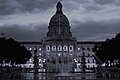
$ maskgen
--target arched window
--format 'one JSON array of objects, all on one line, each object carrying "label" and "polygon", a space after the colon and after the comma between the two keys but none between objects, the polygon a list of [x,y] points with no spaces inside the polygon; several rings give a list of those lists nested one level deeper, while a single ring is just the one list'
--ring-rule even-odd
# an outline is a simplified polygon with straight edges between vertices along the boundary
[{"label": "arched window", "polygon": [[52,46],[52,51],[56,51],[56,46]]},{"label": "arched window", "polygon": [[46,51],[50,51],[50,46],[48,44],[46,47]]},{"label": "arched window", "polygon": [[64,51],[68,51],[68,47],[66,46],[64,46],[63,49]]},{"label": "arched window", "polygon": [[59,45],[57,49],[58,51],[62,51],[62,46]]},{"label": "arched window", "polygon": [[71,46],[73,45],[69,46],[69,51],[73,51],[73,46]]}]

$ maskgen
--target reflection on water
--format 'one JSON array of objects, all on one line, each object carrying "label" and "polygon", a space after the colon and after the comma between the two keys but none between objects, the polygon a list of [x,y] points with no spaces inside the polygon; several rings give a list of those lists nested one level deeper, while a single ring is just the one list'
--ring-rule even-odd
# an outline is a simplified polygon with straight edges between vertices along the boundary
[{"label": "reflection on water", "polygon": [[[3,74],[5,75],[0,74],[3,76],[0,76],[0,80],[3,79],[17,79],[15,80],[19,79],[24,80],[22,79],[26,80],[30,79],[31,80],[78,80],[82,79],[82,76],[84,75],[78,74],[62,74],[48,73],[17,73],[13,74],[9,73],[11,74],[5,74],[7,75]],[[86,76],[86,80],[87,78],[90,79],[95,79],[95,74],[89,74],[89,75],[88,77],[88,73]]]},{"label": "reflection on water", "polygon": [[61,74],[59,73],[60,74],[56,73],[42,73],[32,72],[24,73],[26,72],[22,72],[16,71],[18,72],[14,71],[16,72],[6,72],[0,73],[0,80],[6,79],[7,80],[14,79],[15,80],[19,79],[20,80],[103,80],[101,79],[107,80],[105,79],[109,80],[109,79],[113,80],[117,80],[118,79],[119,80],[120,78],[120,74],[118,73],[104,74],[90,73],[72,73],[66,74],[68,73],[64,74],[66,73]]}]

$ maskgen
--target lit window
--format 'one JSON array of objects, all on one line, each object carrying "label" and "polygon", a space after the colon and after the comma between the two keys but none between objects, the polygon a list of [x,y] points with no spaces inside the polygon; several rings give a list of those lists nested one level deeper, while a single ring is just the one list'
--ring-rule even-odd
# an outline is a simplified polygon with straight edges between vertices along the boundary
[{"label": "lit window", "polygon": [[41,51],[41,48],[39,48],[39,51]]},{"label": "lit window", "polygon": [[46,46],[46,51],[50,51],[50,46]]},{"label": "lit window", "polygon": [[80,47],[78,47],[78,50],[80,50]]},{"label": "lit window", "polygon": [[58,51],[62,51],[62,46],[58,46]]},{"label": "lit window", "polygon": [[56,46],[52,46],[52,51],[56,51]]},{"label": "lit window", "polygon": [[33,48],[29,48],[30,52],[32,49]]},{"label": "lit window", "polygon": [[63,49],[64,51],[68,51],[68,50],[67,46],[64,46]]},{"label": "lit window", "polygon": [[76,61],[78,60],[74,59],[75,62],[78,62]]},{"label": "lit window", "polygon": [[62,55],[60,54],[59,52],[58,56]]},{"label": "lit window", "polygon": [[41,53],[38,54],[41,56]]},{"label": "lit window", "polygon": [[45,59],[42,61],[45,62],[47,60]]},{"label": "lit window", "polygon": [[32,59],[28,60],[31,62],[29,63],[32,63]]},{"label": "lit window", "polygon": [[69,51],[73,51],[73,46],[69,46]]},{"label": "lit window", "polygon": [[41,59],[39,59],[39,62],[41,62]]}]

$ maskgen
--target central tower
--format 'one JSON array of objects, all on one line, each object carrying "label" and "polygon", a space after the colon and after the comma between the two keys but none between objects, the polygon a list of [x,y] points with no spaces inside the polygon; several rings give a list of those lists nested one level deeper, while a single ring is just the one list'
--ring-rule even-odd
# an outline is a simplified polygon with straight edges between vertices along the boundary
[{"label": "central tower", "polygon": [[77,41],[75,37],[72,37],[72,34],[70,30],[70,26],[68,18],[64,15],[62,10],[62,6],[61,2],[58,2],[56,6],[56,12],[51,19],[49,23],[48,29],[49,29],[47,33],[47,37],[46,37],[42,40],[43,50],[43,56],[45,63],[44,61],[44,65],[46,72],[55,72],[66,73],[73,72],[74,70],[75,65],[74,58],[75,60],[76,47]]},{"label": "central tower", "polygon": [[51,19],[48,27],[49,29],[49,30],[47,34],[47,37],[54,38],[56,39],[57,38],[61,39],[59,38],[63,37],[61,38],[68,38],[72,37],[72,34],[70,30],[69,21],[67,17],[63,14],[62,9],[62,5],[59,1],[56,6],[56,10],[57,8],[56,13]]}]

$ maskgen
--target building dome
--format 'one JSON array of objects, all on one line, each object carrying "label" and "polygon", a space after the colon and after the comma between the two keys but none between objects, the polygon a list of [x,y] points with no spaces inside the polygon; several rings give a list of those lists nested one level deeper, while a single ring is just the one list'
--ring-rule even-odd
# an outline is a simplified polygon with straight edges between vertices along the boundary
[{"label": "building dome", "polygon": [[51,19],[49,25],[61,24],[62,25],[69,25],[69,21],[67,17],[63,14],[55,14]]},{"label": "building dome", "polygon": [[56,6],[56,14],[52,16],[51,20],[50,18],[49,27],[48,25],[49,30],[47,34],[47,37],[53,37],[51,38],[56,37],[62,36],[67,37],[73,36],[72,35],[72,33],[70,31],[69,21],[67,17],[63,14],[62,10],[62,6],[61,2],[58,2]]}]

